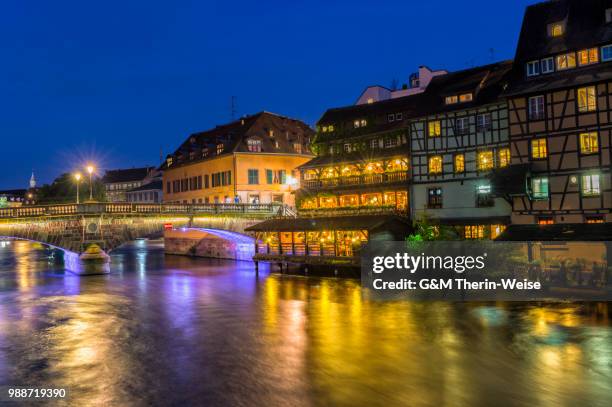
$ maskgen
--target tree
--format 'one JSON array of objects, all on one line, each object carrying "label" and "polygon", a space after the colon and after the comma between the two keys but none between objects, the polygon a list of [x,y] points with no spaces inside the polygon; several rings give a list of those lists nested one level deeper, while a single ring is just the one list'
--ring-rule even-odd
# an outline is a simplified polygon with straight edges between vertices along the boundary
[{"label": "tree", "polygon": [[458,236],[455,230],[449,226],[441,225],[437,221],[427,214],[425,214],[413,222],[414,233],[408,236],[407,240],[413,242],[426,241],[457,240]]},{"label": "tree", "polygon": [[[43,185],[38,191],[37,203],[42,204],[76,203],[76,181],[73,175],[68,173],[63,173],[50,184]],[[103,184],[99,178],[93,178],[93,196],[95,201],[105,201],[105,189]],[[80,183],[79,193],[81,203],[89,198],[89,180],[87,176]]]}]

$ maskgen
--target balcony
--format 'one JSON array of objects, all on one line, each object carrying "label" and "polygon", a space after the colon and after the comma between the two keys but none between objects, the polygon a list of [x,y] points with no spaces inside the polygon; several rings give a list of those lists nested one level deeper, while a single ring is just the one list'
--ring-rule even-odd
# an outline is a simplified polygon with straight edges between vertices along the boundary
[{"label": "balcony", "polygon": [[298,209],[298,215],[304,217],[324,217],[347,216],[372,215],[389,215],[408,216],[406,208],[399,208],[394,205],[383,205],[379,206],[344,207],[324,208],[318,208]]},{"label": "balcony", "polygon": [[409,175],[408,171],[398,171],[394,172],[354,175],[337,177],[316,179],[302,180],[302,186],[307,189],[317,189],[330,188],[342,186],[350,186],[382,184],[388,184],[407,181],[409,179]]}]

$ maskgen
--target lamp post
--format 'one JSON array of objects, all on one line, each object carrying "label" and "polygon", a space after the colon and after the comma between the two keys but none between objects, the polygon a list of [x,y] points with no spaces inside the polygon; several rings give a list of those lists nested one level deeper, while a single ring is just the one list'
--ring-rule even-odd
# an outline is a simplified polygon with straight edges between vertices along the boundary
[{"label": "lamp post", "polygon": [[92,165],[88,165],[86,168],[86,169],[89,174],[89,178],[90,194],[90,201],[93,201],[93,189],[92,176],[95,169],[94,168]]},{"label": "lamp post", "polygon": [[77,190],[76,197],[76,203],[78,204],[80,203],[79,192],[79,186],[82,176],[80,173],[76,173],[75,172],[74,177],[76,181]]}]

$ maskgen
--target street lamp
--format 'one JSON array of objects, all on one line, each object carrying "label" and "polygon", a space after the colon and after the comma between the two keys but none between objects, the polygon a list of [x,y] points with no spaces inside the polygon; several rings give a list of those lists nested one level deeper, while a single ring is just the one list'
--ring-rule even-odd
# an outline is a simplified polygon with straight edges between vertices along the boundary
[{"label": "street lamp", "polygon": [[89,178],[90,194],[90,201],[93,201],[93,189],[92,176],[95,169],[92,165],[88,165],[86,168],[86,169],[89,174]]},{"label": "street lamp", "polygon": [[77,196],[76,203],[78,204],[80,203],[79,192],[79,187],[80,181],[82,177],[81,173],[76,173],[75,172],[74,177],[76,181],[77,191]]}]

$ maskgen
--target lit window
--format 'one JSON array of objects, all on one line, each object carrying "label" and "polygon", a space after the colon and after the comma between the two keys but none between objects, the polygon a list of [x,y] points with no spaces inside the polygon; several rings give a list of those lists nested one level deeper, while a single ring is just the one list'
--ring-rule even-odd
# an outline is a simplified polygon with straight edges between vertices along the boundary
[{"label": "lit window", "polygon": [[491,129],[491,114],[487,113],[483,113],[485,114],[478,114],[476,118],[476,128],[477,132],[482,132],[487,131]]},{"label": "lit window", "polygon": [[537,200],[545,200],[549,198],[549,182],[547,177],[539,177],[535,178],[532,178],[531,183],[531,195],[532,199]]},{"label": "lit window", "polygon": [[554,72],[554,59],[553,57],[549,57],[541,60],[541,73],[544,74]]},{"label": "lit window", "polygon": [[531,152],[532,158],[537,159],[542,159],[547,157],[547,146],[546,139],[544,138],[540,138],[538,139],[533,139],[531,143]]},{"label": "lit window", "polygon": [[586,65],[590,64],[597,63],[599,58],[598,53],[598,49],[596,48],[592,48],[588,49],[582,50],[578,52],[578,64],[581,65]]},{"label": "lit window", "polygon": [[539,95],[535,96],[529,98],[528,110],[529,114],[529,120],[540,120],[544,119],[544,95]]},{"label": "lit window", "polygon": [[493,151],[489,150],[484,150],[486,151],[482,151],[478,152],[477,159],[477,169],[480,171],[484,171],[492,169],[494,165],[493,156]]},{"label": "lit window", "polygon": [[343,151],[346,153],[350,153],[351,151],[351,144],[347,143],[346,142],[343,146]]},{"label": "lit window", "polygon": [[455,122],[455,130],[458,135],[464,135],[469,133],[469,118],[467,117],[463,117],[461,118],[457,118]]},{"label": "lit window", "polygon": [[432,174],[438,174],[442,173],[442,156],[438,155],[436,156],[431,156],[429,159],[429,173]]},{"label": "lit window", "polygon": [[580,133],[580,150],[582,154],[590,154],[598,152],[598,132],[590,132],[588,133]]},{"label": "lit window", "polygon": [[554,224],[554,221],[552,217],[548,216],[544,216],[542,217],[538,217],[538,224],[541,225],[549,225]]},{"label": "lit window", "polygon": [[397,138],[393,137],[389,137],[384,139],[384,147],[387,148],[391,148],[396,146],[397,144]]},{"label": "lit window", "polygon": [[303,150],[302,149],[302,144],[300,143],[294,143],[293,146],[294,151],[299,154],[301,154]]},{"label": "lit window", "polygon": [[582,194],[585,196],[595,196],[600,194],[600,174],[589,174],[582,176]]},{"label": "lit window", "polygon": [[468,226],[464,226],[464,238],[467,239],[484,239],[484,233],[485,229],[484,225],[466,225]]},{"label": "lit window", "polygon": [[459,97],[460,102],[468,102],[473,100],[473,96],[472,93],[468,93],[464,94],[461,94]]},{"label": "lit window", "polygon": [[604,219],[603,215],[594,215],[590,216],[586,216],[586,223],[591,224],[595,224],[604,223]]},{"label": "lit window", "polygon": [[224,149],[224,144],[220,143],[221,144],[217,144],[216,149],[216,154],[218,155],[222,153],[223,153]]},{"label": "lit window", "polygon": [[456,154],[454,158],[454,169],[455,173],[463,173],[465,170],[465,158],[464,154]]},{"label": "lit window", "polygon": [[552,24],[550,28],[550,35],[553,37],[558,37],[563,35],[564,29],[563,24],[559,23],[554,23],[556,24]]},{"label": "lit window", "polygon": [[576,56],[574,52],[570,52],[572,53],[568,53],[560,55],[559,54],[556,58],[557,64],[557,70],[563,70],[573,68],[577,67],[576,66]]},{"label": "lit window", "polygon": [[359,120],[355,120],[354,123],[354,128],[359,128],[360,126],[360,122]]},{"label": "lit window", "polygon": [[602,61],[611,61],[612,59],[612,45],[606,45],[601,48],[601,57]]},{"label": "lit window", "polygon": [[445,104],[450,105],[450,104],[454,104],[458,103],[458,97],[455,95],[451,96],[447,96],[445,99]]},{"label": "lit window", "polygon": [[321,129],[322,132],[325,133],[328,131],[328,127],[326,126],[322,126]]},{"label": "lit window", "polygon": [[438,119],[437,121],[429,121],[428,124],[428,133],[429,137],[436,137],[441,135],[441,123]]},{"label": "lit window", "polygon": [[365,127],[367,125],[367,121],[364,119],[363,119],[360,121],[361,127]]},{"label": "lit window", "polygon": [[248,151],[253,152],[261,152],[262,143],[261,140],[255,139],[248,139],[247,142]]},{"label": "lit window", "polygon": [[596,103],[595,86],[588,86],[590,87],[578,88],[578,110],[581,112],[587,112],[596,110]]},{"label": "lit window", "polygon": [[493,197],[491,193],[491,184],[483,184],[476,187],[476,207],[487,207],[494,206],[494,201]]},{"label": "lit window", "polygon": [[491,235],[491,239],[495,239],[505,231],[506,227],[505,225],[493,224],[494,225],[490,225]]},{"label": "lit window", "polygon": [[370,104],[374,103],[374,99],[372,98],[368,98],[367,101],[368,104]]},{"label": "lit window", "polygon": [[328,128],[328,132],[332,132],[334,131],[334,127],[333,125],[329,125]]},{"label": "lit window", "polygon": [[510,153],[510,149],[508,148],[502,148],[498,151],[499,161],[499,167],[505,167],[509,165],[511,160]]},{"label": "lit window", "polygon": [[427,203],[428,208],[442,208],[442,189],[440,188],[428,188],[427,192],[428,196],[428,205]]},{"label": "lit window", "polygon": [[367,125],[367,121],[365,119],[361,119],[359,120],[355,120],[354,123],[354,128],[366,127],[365,126]]},{"label": "lit window", "polygon": [[527,76],[536,76],[540,74],[540,62],[538,61],[532,61],[527,63]]}]

